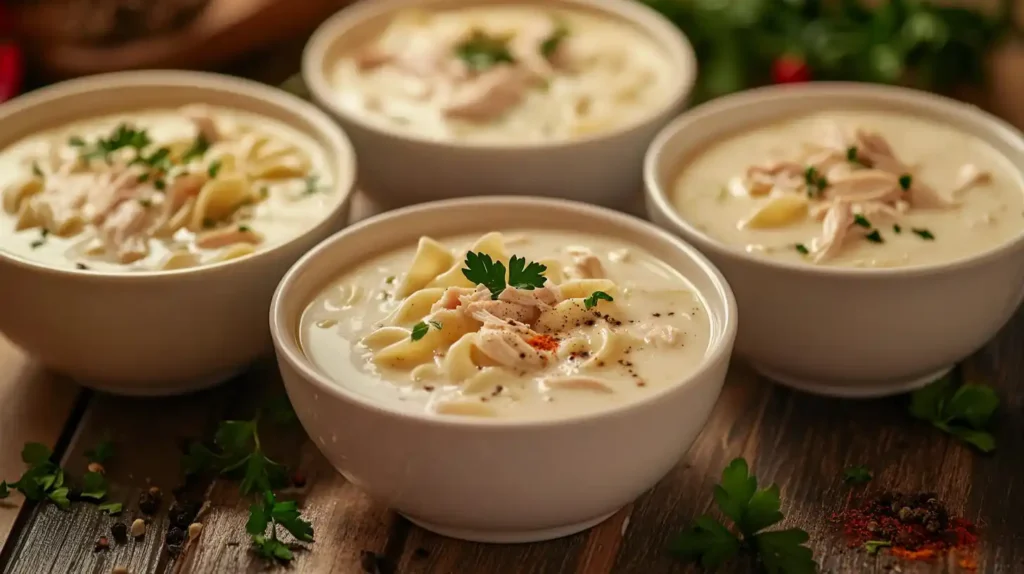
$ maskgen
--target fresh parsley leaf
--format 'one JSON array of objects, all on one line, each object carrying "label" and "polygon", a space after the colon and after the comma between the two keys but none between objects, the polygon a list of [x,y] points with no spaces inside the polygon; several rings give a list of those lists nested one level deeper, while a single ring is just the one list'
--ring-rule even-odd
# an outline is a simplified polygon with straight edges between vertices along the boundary
[{"label": "fresh parsley leaf", "polygon": [[83,482],[81,494],[82,498],[87,498],[95,500],[101,500],[106,496],[107,490],[107,483],[103,475],[97,472],[87,472],[83,477]]},{"label": "fresh parsley leaf", "polygon": [[479,73],[503,63],[514,64],[515,60],[510,51],[508,45],[508,37],[492,36],[481,30],[475,28],[469,35],[455,46],[454,50],[457,57],[462,60],[470,71]]},{"label": "fresh parsley leaf", "polygon": [[410,337],[412,341],[417,341],[421,339],[425,336],[429,329],[429,327],[426,323],[421,321],[415,324],[412,329]]},{"label": "fresh parsley leaf", "polygon": [[812,551],[804,545],[810,538],[805,531],[799,529],[788,529],[779,531],[765,532],[758,534],[754,537],[755,544],[764,569],[768,574],[815,574],[817,567],[812,555]]},{"label": "fresh parsley leaf", "polygon": [[858,162],[858,150],[856,146],[852,146],[847,149],[846,157],[848,161],[854,163]]},{"label": "fresh parsley leaf", "polygon": [[67,510],[70,506],[70,502],[67,496],[69,491],[68,487],[61,487],[55,489],[48,493],[47,497],[60,508],[63,510]]},{"label": "fresh parsley leaf", "polygon": [[866,552],[870,554],[877,554],[881,548],[886,547],[891,547],[892,545],[891,541],[879,540],[869,540],[864,543],[863,547]]},{"label": "fresh parsley leaf", "polygon": [[288,424],[294,422],[297,418],[295,411],[286,394],[281,394],[271,399],[264,405],[264,410],[273,422],[277,424]]},{"label": "fresh parsley leaf", "polygon": [[843,481],[850,484],[864,484],[870,481],[873,477],[872,473],[865,465],[857,465],[845,468],[843,475]]},{"label": "fresh parsley leaf", "polygon": [[[314,542],[312,524],[302,518],[295,501],[277,501],[275,495],[269,490],[264,492],[259,502],[254,503],[249,507],[250,515],[246,525],[246,530],[252,538],[253,544],[259,554],[266,558],[288,561],[292,558],[291,550],[277,538],[277,525],[286,529],[293,537],[302,542]],[[270,536],[265,535],[268,525],[270,529]]]},{"label": "fresh parsley leaf", "polygon": [[764,569],[771,574],[813,573],[816,567],[810,549],[803,545],[809,540],[807,533],[799,529],[763,531],[783,519],[778,486],[774,484],[758,490],[757,479],[749,473],[749,467],[744,459],[736,458],[723,470],[720,484],[715,486],[714,497],[720,511],[734,522],[738,535],[724,525],[707,516],[700,517],[691,529],[685,532],[676,540],[671,549],[682,557],[692,561],[698,561],[707,568],[713,568],[742,553],[757,554]]},{"label": "fresh parsley leaf", "polygon": [[508,276],[508,284],[513,287],[520,289],[529,290],[542,287],[546,281],[546,279],[543,274],[547,271],[547,266],[536,262],[532,262],[527,265],[525,258],[519,257],[513,255],[509,261]]},{"label": "fresh parsley leaf", "polygon": [[584,304],[586,309],[590,309],[594,307],[598,304],[599,300],[604,300],[610,302],[614,300],[612,296],[602,291],[595,291],[588,297],[584,299]]},{"label": "fresh parsley leaf", "polygon": [[30,465],[40,465],[49,461],[52,455],[51,450],[45,444],[32,442],[24,445],[21,455],[23,462]]},{"label": "fresh parsley leaf", "polygon": [[900,186],[904,191],[909,190],[912,184],[912,176],[909,174],[905,174],[900,176],[898,180]]},{"label": "fresh parsley leaf", "polygon": [[922,240],[934,240],[935,238],[933,234],[927,229],[919,228],[912,228],[912,232],[919,236]]},{"label": "fresh parsley leaf", "polygon": [[86,145],[86,141],[79,136],[71,136],[68,141],[68,145],[72,147],[82,147]]},{"label": "fresh parsley leaf", "polygon": [[433,320],[428,322],[433,327],[438,330],[441,330],[443,327],[442,323],[438,321]]},{"label": "fresh parsley leaf", "polygon": [[883,243],[884,241],[880,234],[877,229],[863,236],[869,241],[875,243]]},{"label": "fresh parsley leaf", "polygon": [[31,167],[32,172],[35,177],[42,178],[45,176],[39,165],[37,161],[33,161]]},{"label": "fresh parsley leaf", "polygon": [[544,58],[550,59],[554,56],[562,42],[569,34],[568,27],[562,22],[558,22],[552,31],[541,43],[539,47],[539,51]]},{"label": "fresh parsley leaf", "polygon": [[271,520],[270,512],[266,510],[266,505],[264,501],[251,504],[249,509],[250,514],[246,524],[246,531],[251,535],[255,536],[264,534]]},{"label": "fresh parsley leaf", "polygon": [[287,562],[293,559],[294,555],[288,546],[276,538],[268,538],[262,535],[257,535],[252,538],[254,547],[258,554],[263,557],[269,559],[275,559]]},{"label": "fresh parsley leaf", "polygon": [[3,499],[9,497],[10,493],[9,485],[4,481],[0,481],[0,499]]},{"label": "fresh parsley leaf", "polygon": [[670,551],[687,561],[698,562],[706,569],[718,568],[727,561],[739,554],[741,547],[740,540],[724,526],[709,516],[705,515],[697,519],[693,527],[679,535],[673,542]]},{"label": "fresh parsley leaf", "polygon": [[466,254],[465,266],[462,270],[463,275],[472,283],[486,286],[492,292],[492,299],[496,299],[506,286],[504,265],[500,261],[494,262],[488,254],[481,252],[470,252]]},{"label": "fresh parsley leaf", "polygon": [[809,250],[804,244],[798,243],[793,247],[800,253],[804,255],[805,255],[809,254]]},{"label": "fresh parsley leaf", "polygon": [[865,216],[861,214],[854,214],[854,222],[855,224],[864,228],[871,228],[871,224],[869,220]]},{"label": "fresh parsley leaf", "polygon": [[999,398],[991,387],[968,382],[954,389],[952,376],[947,375],[912,394],[909,410],[912,416],[930,423],[944,432],[974,446],[983,452],[990,452],[996,449],[995,439],[986,429],[993,419],[999,404]]},{"label": "fresh parsley leaf", "polygon": [[105,512],[112,517],[121,513],[123,509],[122,503],[116,502],[109,502],[98,505],[98,509],[103,512]]},{"label": "fresh parsley leaf", "polygon": [[187,163],[195,159],[200,159],[208,150],[211,144],[201,132],[193,142],[191,146],[182,156],[180,161],[183,163]]},{"label": "fresh parsley leaf", "polygon": [[281,502],[275,502],[272,509],[271,517],[276,523],[283,527],[294,537],[298,540],[304,542],[313,542],[313,529],[311,523],[303,519],[295,501],[285,501]]},{"label": "fresh parsley leaf", "polygon": [[114,453],[114,449],[113,442],[108,438],[104,438],[97,443],[94,447],[86,450],[85,455],[90,462],[104,463],[112,457]]},{"label": "fresh parsley leaf", "polygon": [[894,233],[899,234],[902,232],[902,229],[900,225],[894,223],[893,228]]},{"label": "fresh parsley leaf", "polygon": [[218,159],[213,161],[212,161],[208,167],[208,174],[211,179],[216,178],[218,174],[222,167],[222,162]]}]

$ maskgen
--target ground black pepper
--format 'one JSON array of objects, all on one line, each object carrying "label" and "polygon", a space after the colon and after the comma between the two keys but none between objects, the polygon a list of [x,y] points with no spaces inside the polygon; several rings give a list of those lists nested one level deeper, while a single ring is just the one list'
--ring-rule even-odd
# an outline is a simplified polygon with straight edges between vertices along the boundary
[{"label": "ground black pepper", "polygon": [[171,527],[165,536],[165,541],[168,546],[179,545],[183,543],[186,537],[185,531],[183,529],[176,527]]},{"label": "ground black pepper", "polygon": [[139,494],[138,507],[141,512],[148,515],[152,515],[156,513],[159,507],[160,499],[151,492],[147,490]]}]

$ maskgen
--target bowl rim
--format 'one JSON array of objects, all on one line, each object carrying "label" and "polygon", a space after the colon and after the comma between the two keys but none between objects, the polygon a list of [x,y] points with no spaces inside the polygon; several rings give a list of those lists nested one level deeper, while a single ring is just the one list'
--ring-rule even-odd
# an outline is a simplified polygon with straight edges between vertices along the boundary
[{"label": "bowl rim", "polygon": [[[480,196],[435,201],[410,206],[376,215],[339,231],[308,252],[291,267],[281,280],[271,301],[269,317],[271,335],[278,353],[278,361],[284,361],[298,372],[304,383],[359,408],[377,415],[435,427],[479,430],[536,429],[568,426],[628,415],[688,386],[696,380],[707,375],[714,366],[729,359],[737,331],[737,304],[730,286],[719,270],[698,250],[678,237],[639,218],[609,209],[570,200],[539,197],[507,196]],[[334,382],[313,365],[301,350],[298,341],[298,331],[292,318],[284,315],[284,300],[292,294],[297,283],[302,282],[307,268],[320,264],[335,247],[367,228],[387,225],[392,220],[409,217],[428,217],[433,213],[459,207],[493,208],[511,210],[527,207],[547,207],[552,209],[574,211],[583,217],[613,222],[628,228],[630,234],[643,235],[681,253],[696,264],[702,273],[710,280],[713,289],[722,300],[724,320],[721,334],[711,342],[698,368],[680,381],[670,384],[641,399],[616,405],[611,408],[561,418],[530,420],[469,417],[444,417],[425,412],[396,410],[374,401],[368,397]]]},{"label": "bowl rim", "polygon": [[452,2],[464,6],[492,4],[517,4],[509,0],[359,0],[329,17],[313,33],[303,49],[301,68],[302,76],[314,100],[337,117],[362,129],[404,142],[435,146],[453,150],[521,151],[526,150],[550,151],[598,141],[607,140],[649,124],[670,110],[678,110],[691,95],[696,85],[698,65],[695,51],[689,39],[669,20],[646,4],[627,0],[548,0],[550,8],[577,9],[584,7],[598,11],[647,31],[654,42],[667,52],[668,60],[685,62],[682,72],[678,76],[672,97],[635,120],[606,132],[601,132],[566,141],[518,142],[466,142],[458,140],[436,139],[384,127],[346,109],[330,96],[332,92],[323,68],[328,53],[335,42],[345,34],[373,18],[386,16],[410,8],[430,9],[433,4]]},{"label": "bowl rim", "polygon": [[[673,168],[676,175],[682,158],[668,157],[666,147],[675,139],[681,137],[691,123],[727,114],[738,108],[753,108],[761,110],[761,124],[771,119],[772,103],[810,96],[840,99],[854,97],[865,101],[896,102],[949,116],[957,116],[977,127],[979,131],[1009,142],[1016,142],[1024,163],[1024,134],[1009,123],[973,105],[940,95],[903,87],[850,82],[812,82],[806,83],[762,87],[722,97],[700,105],[683,113],[659,132],[645,154],[643,168],[644,192],[648,200],[648,216],[652,209],[669,222],[673,231],[717,257],[725,257],[783,272],[856,280],[879,280],[895,277],[928,277],[967,269],[1000,259],[1024,247],[1024,229],[1012,239],[975,255],[945,262],[900,267],[872,268],[818,266],[772,259],[751,254],[720,241],[688,222],[673,206],[666,189],[672,182],[664,182],[659,173],[665,167]],[[727,132],[710,130],[698,136],[702,141],[712,141]],[[1011,162],[1024,172],[1020,162]]]},{"label": "bowl rim", "polygon": [[[115,271],[55,267],[18,256],[0,248],[0,262],[9,263],[28,270],[67,278],[122,282],[157,281],[174,278],[193,277],[260,260],[309,237],[348,209],[356,183],[357,158],[354,147],[347,135],[328,115],[314,105],[277,88],[250,80],[215,73],[184,70],[131,70],[93,75],[61,82],[24,94],[0,105],[0,123],[10,117],[35,110],[66,98],[82,94],[150,87],[170,86],[195,89],[199,92],[214,91],[229,92],[242,98],[261,101],[270,106],[301,117],[317,129],[319,138],[328,141],[323,151],[344,165],[352,166],[348,173],[338,173],[333,184],[339,196],[333,207],[314,225],[300,234],[275,246],[244,257],[199,266],[173,270]],[[308,135],[307,130],[297,130]]]}]

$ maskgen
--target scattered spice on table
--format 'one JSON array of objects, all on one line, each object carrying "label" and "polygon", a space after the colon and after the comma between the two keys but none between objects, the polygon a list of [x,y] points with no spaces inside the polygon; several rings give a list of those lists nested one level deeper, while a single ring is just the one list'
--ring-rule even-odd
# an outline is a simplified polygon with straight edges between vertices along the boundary
[{"label": "scattered spice on table", "polygon": [[953,516],[935,493],[915,493],[883,492],[868,499],[859,506],[845,511],[834,517],[842,523],[843,533],[850,547],[860,547],[871,553],[876,553],[884,549],[894,556],[904,559],[930,561],[952,552],[956,554],[962,567],[969,569],[976,567],[974,558],[978,540],[976,526],[964,518]]}]

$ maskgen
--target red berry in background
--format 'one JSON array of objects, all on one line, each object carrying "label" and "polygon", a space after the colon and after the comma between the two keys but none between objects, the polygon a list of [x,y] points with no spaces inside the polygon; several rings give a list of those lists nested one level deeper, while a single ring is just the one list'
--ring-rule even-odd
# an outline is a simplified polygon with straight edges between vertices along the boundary
[{"label": "red berry in background", "polygon": [[8,36],[13,26],[12,13],[0,4],[0,103],[15,96],[20,89],[22,80],[23,70],[22,54],[19,46]]},{"label": "red berry in background", "polygon": [[791,55],[782,55],[773,62],[772,69],[772,77],[773,83],[778,84],[809,82],[811,79],[810,69],[805,60],[799,56]]}]

